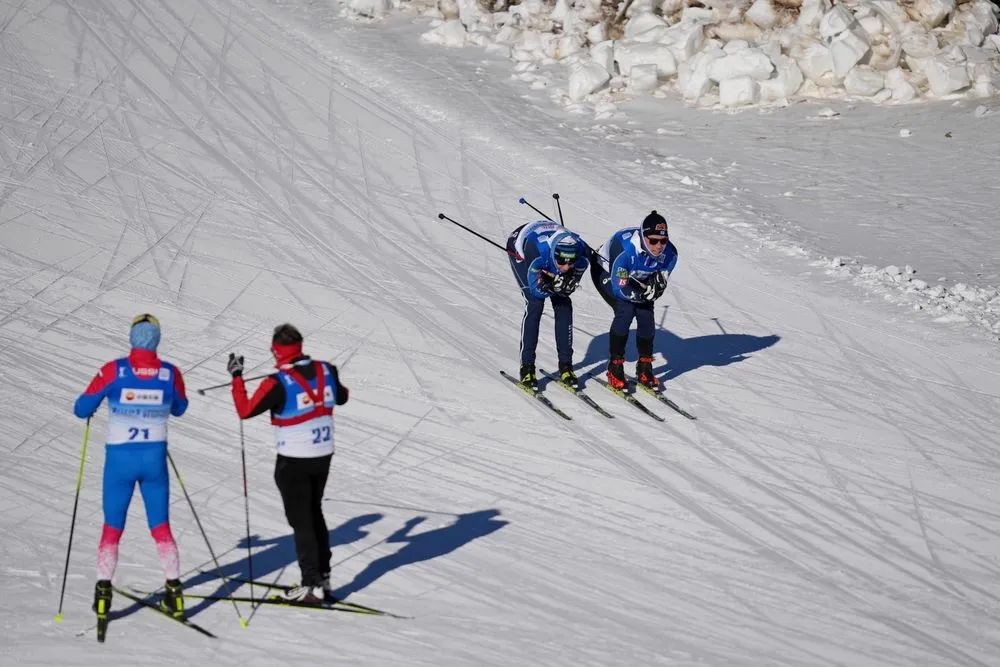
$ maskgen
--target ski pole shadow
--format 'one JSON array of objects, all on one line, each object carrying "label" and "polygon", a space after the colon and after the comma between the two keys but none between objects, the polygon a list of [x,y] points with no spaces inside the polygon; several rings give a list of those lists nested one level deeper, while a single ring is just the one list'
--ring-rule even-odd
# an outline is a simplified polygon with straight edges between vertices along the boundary
[{"label": "ski pole shadow", "polygon": [[[297,558],[293,533],[278,537],[263,539],[256,535],[250,537],[250,546],[253,550],[252,559],[252,579],[267,579],[269,574],[280,573],[290,565],[297,563]],[[233,595],[236,589],[245,584],[231,582],[227,587],[227,582],[222,580],[219,572],[227,578],[251,579],[250,562],[246,556],[242,559],[221,565],[221,569],[215,569],[212,565],[184,582],[185,590],[202,584],[218,583],[216,590],[207,594],[211,596],[222,596]],[[382,519],[384,515],[376,512],[355,517],[329,531],[329,543],[331,548],[361,540],[369,534],[365,527]],[[197,604],[187,607],[187,616],[192,617],[213,605],[224,600],[200,600]],[[236,547],[246,551],[248,541],[244,537]]]},{"label": "ski pole shadow", "polygon": [[[663,328],[657,331],[653,350],[668,361],[653,370],[666,382],[686,373],[705,366],[725,366],[745,360],[750,354],[775,345],[781,338],[776,335],[761,336],[728,333],[682,338]],[[583,360],[575,365],[579,368],[607,362],[609,358],[610,333],[604,333],[592,338],[588,346]],[[630,334],[626,352],[626,362],[635,362],[638,358],[634,329]]]},{"label": "ski pole shadow", "polygon": [[419,515],[410,519],[401,528],[383,541],[389,543],[404,543],[402,547],[396,552],[372,561],[348,583],[341,586],[333,593],[335,597],[342,599],[367,587],[383,576],[403,566],[436,558],[447,554],[474,540],[490,534],[507,525],[507,521],[498,519],[500,510],[490,509],[456,515],[455,521],[449,525],[415,534],[411,532],[427,518]]}]

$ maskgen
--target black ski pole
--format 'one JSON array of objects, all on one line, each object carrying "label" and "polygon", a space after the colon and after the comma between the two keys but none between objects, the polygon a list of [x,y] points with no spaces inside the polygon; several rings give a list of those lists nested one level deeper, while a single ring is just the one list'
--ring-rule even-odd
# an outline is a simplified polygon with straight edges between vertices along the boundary
[{"label": "black ski pole", "polygon": [[[229,382],[198,389],[197,390],[198,395],[205,395],[206,392],[211,391],[222,388],[228,387],[232,384]],[[246,382],[247,381],[253,381],[261,379],[266,377],[270,374],[261,374],[261,375],[244,378]]]},{"label": "black ski pole", "polygon": [[251,606],[254,607],[254,594],[252,558],[252,553],[250,541],[250,519],[247,478],[246,465],[245,444],[243,420],[240,418],[240,434],[241,454],[243,485],[245,505],[247,545]]},{"label": "black ski pole", "polygon": [[[168,450],[167,457],[169,462],[188,503],[199,529],[208,549],[216,568],[216,572],[225,584],[227,592],[231,596],[233,593],[230,582],[223,572],[221,566],[209,541],[206,533],[185,486],[170,452]],[[248,622],[242,615],[235,600],[231,600],[237,613],[241,627],[246,628]]]},{"label": "black ski pole", "polygon": [[79,497],[82,483],[82,479],[89,435],[90,425],[90,418],[88,418],[85,427],[76,487],[74,504],[72,514],[71,525],[65,561],[63,577],[58,609],[55,619],[56,623],[63,620],[62,610],[72,544],[78,507]]},{"label": "black ski pole", "polygon": [[563,216],[561,209],[560,201],[559,200],[560,198],[558,193],[553,193],[552,196],[556,201],[560,224],[565,227]]},{"label": "black ski pole", "polygon": [[516,258],[520,259],[516,254],[508,250],[503,246],[451,218],[443,213],[439,213],[438,218],[448,221],[467,231],[481,239],[502,250],[507,254]]},{"label": "black ski pole", "polygon": [[519,203],[520,203],[528,206],[539,214],[543,216],[547,221],[554,222],[552,218],[540,210],[529,202],[523,197],[518,199]]}]

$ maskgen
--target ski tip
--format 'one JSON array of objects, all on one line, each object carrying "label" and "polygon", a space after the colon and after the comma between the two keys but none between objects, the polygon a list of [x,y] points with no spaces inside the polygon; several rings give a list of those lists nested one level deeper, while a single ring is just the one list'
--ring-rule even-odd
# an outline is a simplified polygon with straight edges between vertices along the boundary
[{"label": "ski tip", "polygon": [[63,620],[63,616],[61,613],[57,613],[54,617],[54,621],[57,623],[61,623]]},{"label": "ski tip", "polygon": [[248,628],[248,620],[245,618],[241,617],[239,620],[241,628],[246,629]]}]

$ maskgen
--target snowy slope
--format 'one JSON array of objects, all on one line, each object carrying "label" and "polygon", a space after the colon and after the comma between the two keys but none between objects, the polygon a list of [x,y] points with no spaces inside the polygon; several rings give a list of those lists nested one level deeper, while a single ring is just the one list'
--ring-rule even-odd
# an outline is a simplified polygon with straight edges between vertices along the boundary
[{"label": "snowy slope", "polygon": [[[495,59],[474,63],[418,43],[419,26],[356,26],[338,21],[321,5],[254,2],[8,3],[0,6],[0,247],[3,461],[0,471],[4,664],[260,664],[319,660],[373,665],[844,664],[992,664],[1000,648],[997,617],[996,415],[1000,409],[1000,360],[994,347],[886,304],[860,302],[855,288],[813,270],[803,258],[752,244],[729,229],[758,221],[735,205],[745,194],[709,196],[674,179],[636,178],[636,147],[614,140],[586,143],[554,113],[523,100]],[[213,642],[142,609],[116,619],[102,648],[90,638],[93,553],[99,531],[103,417],[95,420],[83,485],[63,624],[54,624],[82,434],[70,403],[102,361],[125,350],[127,319],[147,309],[164,321],[163,355],[184,369],[191,389],[225,382],[224,357],[232,349],[247,354],[248,374],[267,371],[269,330],[286,319],[304,329],[308,351],[338,363],[353,400],[338,412],[338,447],[326,501],[337,581],[352,599],[415,617],[398,620],[263,608],[241,630],[231,604],[195,606],[194,620],[221,636]],[[529,218],[519,195],[548,209],[557,190],[570,224],[594,243],[655,207],[667,214],[682,260],[658,311],[658,349],[673,397],[700,417],[693,423],[670,414],[658,425],[591,383],[590,393],[617,416],[608,421],[553,389],[551,397],[575,417],[565,423],[533,405],[496,374],[515,365],[521,304],[503,254],[435,217],[442,210],[497,240]],[[216,552],[230,573],[247,568],[238,424],[225,390],[199,397],[171,430],[171,451]],[[291,583],[298,575],[274,483],[269,427],[258,419],[245,425],[255,574]],[[120,584],[155,587],[161,578],[139,501],[134,502],[117,577]],[[587,284],[574,300],[581,371],[606,360],[608,309]],[[215,590],[209,554],[177,484],[171,518],[193,589]],[[550,336],[542,336],[540,360],[554,362]],[[691,179],[709,179],[693,159]]]}]

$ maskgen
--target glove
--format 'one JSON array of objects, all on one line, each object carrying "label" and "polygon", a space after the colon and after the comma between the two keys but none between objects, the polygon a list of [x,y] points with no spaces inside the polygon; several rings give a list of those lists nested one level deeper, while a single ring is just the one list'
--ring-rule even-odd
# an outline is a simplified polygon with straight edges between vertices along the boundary
[{"label": "glove", "polygon": [[227,365],[227,369],[233,378],[241,377],[244,369],[244,356],[236,356],[235,353],[230,353]]},{"label": "glove", "polygon": [[643,296],[646,301],[654,301],[660,297],[664,293],[667,284],[662,273],[655,273],[646,285],[642,293]]},{"label": "glove", "polygon": [[573,274],[575,275],[568,275],[558,276],[554,282],[553,291],[563,296],[570,296],[575,290],[579,284],[580,276]]}]

